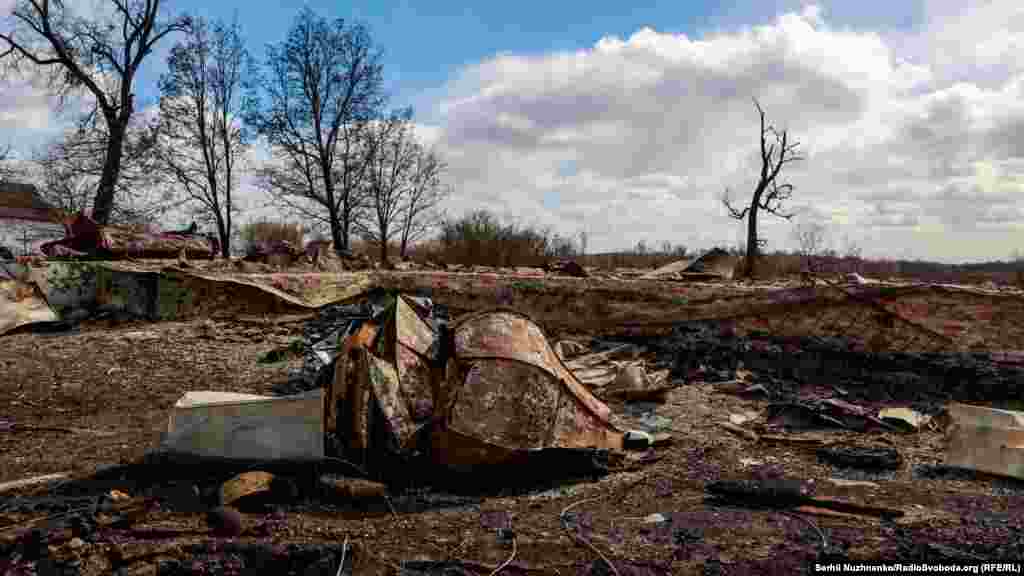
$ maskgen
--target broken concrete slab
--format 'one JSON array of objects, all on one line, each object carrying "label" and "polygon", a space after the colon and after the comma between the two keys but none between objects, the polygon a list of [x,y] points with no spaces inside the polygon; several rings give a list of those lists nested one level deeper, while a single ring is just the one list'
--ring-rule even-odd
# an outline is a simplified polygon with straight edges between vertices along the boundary
[{"label": "broken concrete slab", "polygon": [[950,418],[950,424],[963,427],[1018,429],[1024,429],[1024,412],[998,409],[954,402],[946,406],[946,410]]},{"label": "broken concrete slab", "polygon": [[1020,412],[954,403],[947,407],[950,423],[947,432],[948,443],[945,460],[947,466],[969,469],[981,472],[1024,479],[1024,425],[1024,413]]},{"label": "broken concrete slab", "polygon": [[211,458],[247,460],[294,460],[319,459],[324,457],[323,391],[318,390],[304,394],[287,397],[275,397],[212,391],[190,391],[179,399],[172,410],[167,434],[160,447],[162,451]]},{"label": "broken concrete slab", "polygon": [[909,432],[915,432],[930,421],[930,417],[905,407],[884,408],[878,413],[878,418],[885,422],[899,427]]},{"label": "broken concrete slab", "polygon": [[639,277],[642,279],[675,279],[679,273],[683,272],[691,265],[691,260],[687,259],[681,259],[660,267],[650,272],[644,274]]},{"label": "broken concrete slab", "polygon": [[55,321],[59,318],[49,305],[42,291],[33,283],[17,279],[0,279],[0,336],[17,328],[34,323]]}]

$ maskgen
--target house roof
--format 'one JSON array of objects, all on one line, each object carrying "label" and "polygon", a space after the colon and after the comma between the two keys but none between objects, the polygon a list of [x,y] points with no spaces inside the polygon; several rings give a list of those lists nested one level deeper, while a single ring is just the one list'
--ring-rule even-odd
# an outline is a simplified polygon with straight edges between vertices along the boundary
[{"label": "house roof", "polygon": [[15,182],[0,182],[0,218],[9,218],[45,222],[51,221],[50,213],[54,208],[42,199],[38,194],[34,185]]}]

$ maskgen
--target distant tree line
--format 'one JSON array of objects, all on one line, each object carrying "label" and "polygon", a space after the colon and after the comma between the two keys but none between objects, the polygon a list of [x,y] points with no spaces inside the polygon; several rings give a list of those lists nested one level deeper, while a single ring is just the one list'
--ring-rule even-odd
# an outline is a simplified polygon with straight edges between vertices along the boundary
[{"label": "distant tree line", "polygon": [[[238,192],[243,173],[255,174],[256,185],[268,193],[274,205],[301,219],[309,229],[327,231],[340,255],[348,252],[352,236],[377,243],[385,260],[390,242],[397,241],[401,252],[440,223],[440,206],[450,189],[444,182],[446,163],[417,137],[411,109],[389,111],[382,83],[382,57],[365,24],[323,18],[307,7],[301,8],[283,41],[269,46],[262,62],[250,55],[238,24],[167,11],[167,0],[102,0],[91,14],[57,0],[18,0],[10,11],[14,28],[0,34],[0,61],[9,73],[26,73],[43,80],[72,116],[74,127],[35,154],[31,166],[20,175],[34,180],[48,201],[66,212],[88,211],[99,224],[153,222],[172,209],[187,205],[194,217],[216,231],[224,256],[231,253],[231,240],[237,236]],[[141,115],[135,98],[138,72],[158,44],[173,41],[164,73],[159,79],[159,114]],[[271,158],[257,163],[253,147],[262,138]],[[81,102],[89,103],[84,113],[74,114]]]}]

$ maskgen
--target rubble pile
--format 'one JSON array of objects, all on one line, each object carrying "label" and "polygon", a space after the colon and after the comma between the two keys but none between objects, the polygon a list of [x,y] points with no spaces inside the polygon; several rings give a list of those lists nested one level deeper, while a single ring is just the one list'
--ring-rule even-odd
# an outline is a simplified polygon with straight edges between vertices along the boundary
[{"label": "rubble pile", "polygon": [[302,338],[303,344],[303,366],[293,371],[286,386],[275,387],[275,393],[284,395],[300,393],[322,387],[322,383],[317,379],[323,368],[331,362],[338,343],[351,320],[368,319],[374,315],[374,310],[368,302],[338,303],[325,306],[319,309],[316,316],[304,325]]},{"label": "rubble pile", "polygon": [[[281,395],[296,394],[324,387],[326,383],[325,378],[333,377],[333,371],[323,369],[330,365],[338,350],[339,342],[352,331],[356,324],[374,318],[386,310],[390,302],[383,292],[378,292],[373,298],[352,302],[340,302],[320,307],[315,317],[306,322],[303,328],[303,366],[291,372],[287,384],[280,384],[275,387],[274,392]],[[437,322],[447,322],[449,318],[448,311],[443,305],[431,304],[432,318]]]},{"label": "rubble pile", "polygon": [[810,384],[825,383],[851,387],[851,393],[873,398],[913,401],[919,399],[939,397],[967,401],[1001,401],[1019,398],[1024,391],[1024,359],[1011,353],[989,351],[969,353],[874,352],[857,350],[839,338],[812,337],[802,338],[781,338],[768,335],[738,336],[725,325],[714,322],[693,322],[677,325],[670,335],[652,343],[652,348],[672,357],[672,376],[691,379],[698,373],[713,381],[720,371],[722,380],[741,366],[759,373]]},{"label": "rubble pile", "polygon": [[39,249],[48,257],[102,257],[112,259],[141,258],[176,258],[182,255],[189,259],[211,259],[220,251],[219,241],[214,237],[197,234],[194,226],[186,230],[154,232],[130,226],[100,225],[84,214],[79,214],[65,221],[66,234],[64,238],[43,244]]}]

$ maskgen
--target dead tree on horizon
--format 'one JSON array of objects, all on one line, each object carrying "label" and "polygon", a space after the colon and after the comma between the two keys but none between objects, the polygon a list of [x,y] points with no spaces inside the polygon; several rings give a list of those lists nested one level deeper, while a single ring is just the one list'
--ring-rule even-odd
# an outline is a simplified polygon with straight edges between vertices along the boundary
[{"label": "dead tree on horizon", "polygon": [[133,89],[134,80],[145,58],[162,38],[174,32],[188,30],[188,17],[162,18],[160,14],[161,0],[108,0],[109,14],[84,16],[61,0],[19,0],[11,13],[15,24],[13,31],[0,33],[0,58],[16,68],[25,63],[44,73],[50,90],[62,98],[80,95],[83,89],[92,96],[95,105],[89,115],[102,117],[106,125],[102,168],[93,203],[93,217],[99,224],[107,224],[112,211],[121,169],[124,143],[135,108]]},{"label": "dead tree on horizon", "polygon": [[[739,210],[731,203],[728,188],[723,195],[722,201],[732,218],[739,220],[747,219],[747,243],[745,260],[742,271],[742,277],[752,277],[755,272],[755,265],[761,243],[758,238],[757,219],[760,209],[789,221],[796,213],[782,212],[782,203],[791,197],[793,187],[790,183],[778,184],[776,179],[784,165],[803,159],[796,151],[800,143],[794,140],[790,143],[788,131],[784,130],[780,132],[772,125],[765,126],[765,114],[756,97],[753,101],[760,118],[760,149],[761,169],[758,181],[753,193],[749,206]],[[775,141],[769,145],[767,141],[769,134]]]}]

